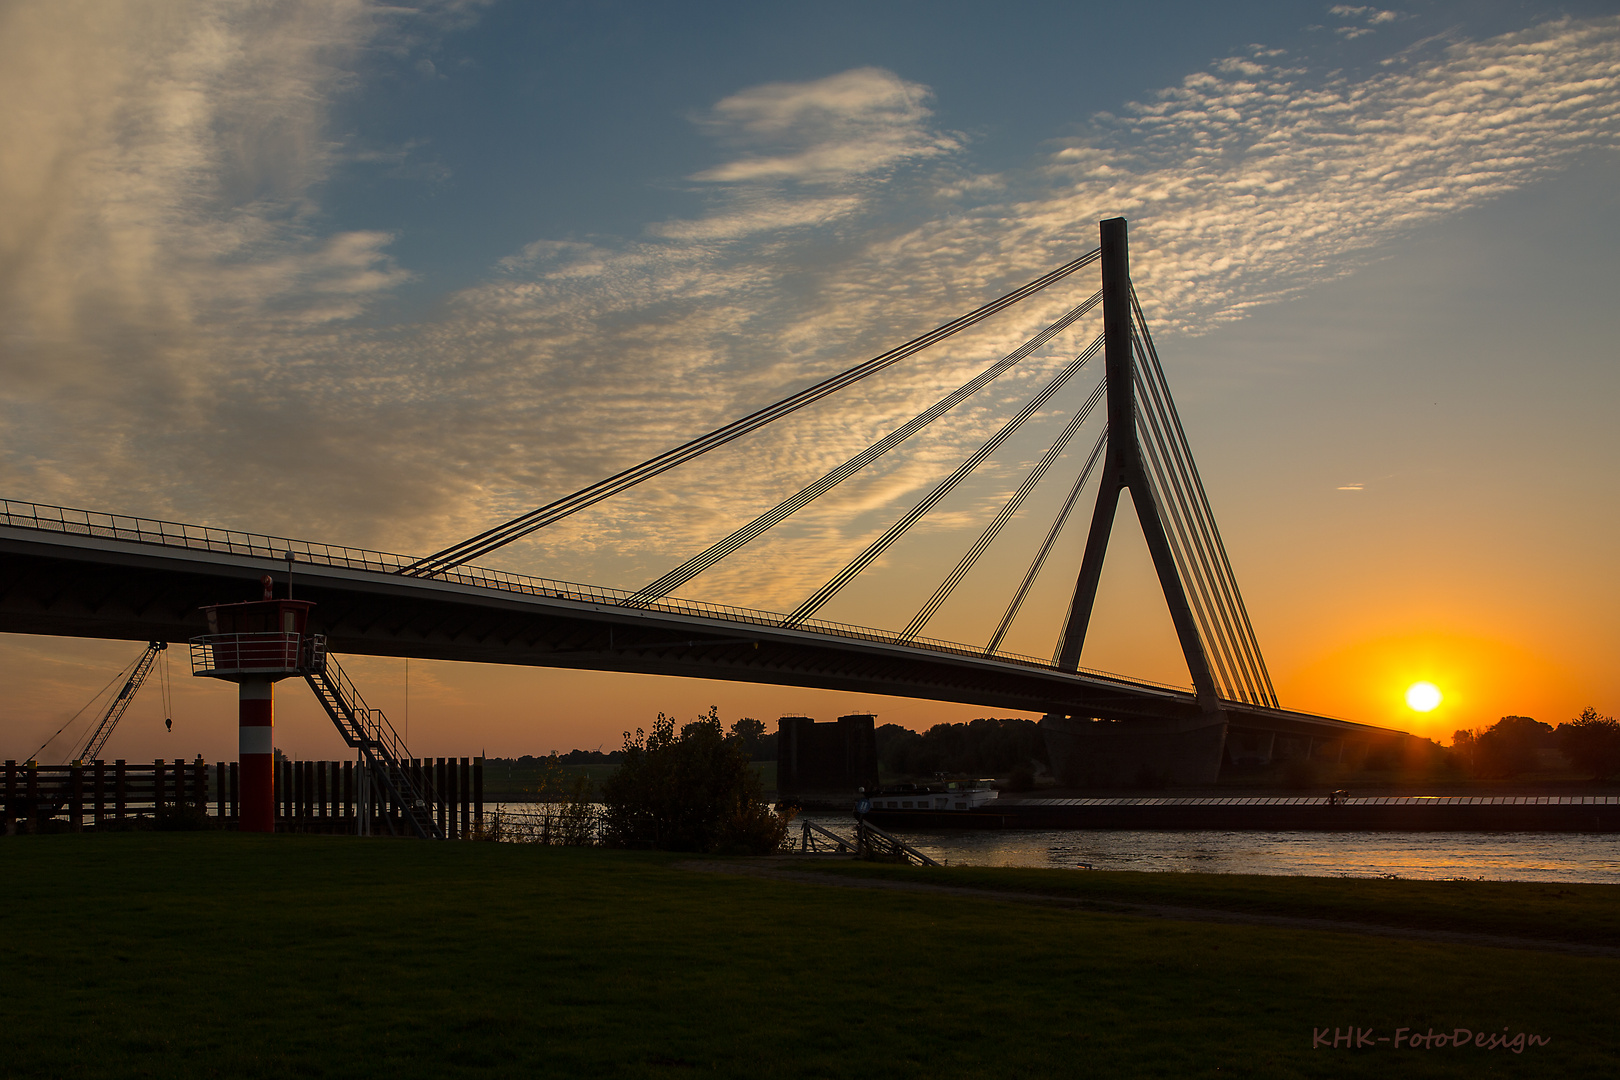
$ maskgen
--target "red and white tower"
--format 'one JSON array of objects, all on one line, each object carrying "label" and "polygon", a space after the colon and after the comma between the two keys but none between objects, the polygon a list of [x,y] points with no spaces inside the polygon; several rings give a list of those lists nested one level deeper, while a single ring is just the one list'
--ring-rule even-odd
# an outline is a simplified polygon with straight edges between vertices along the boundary
[{"label": "red and white tower", "polygon": [[263,600],[203,607],[209,633],[192,641],[194,674],[236,682],[239,687],[239,831],[274,832],[273,684],[281,679],[302,675],[311,660],[307,620],[313,602],[273,598],[273,579],[265,575]]}]

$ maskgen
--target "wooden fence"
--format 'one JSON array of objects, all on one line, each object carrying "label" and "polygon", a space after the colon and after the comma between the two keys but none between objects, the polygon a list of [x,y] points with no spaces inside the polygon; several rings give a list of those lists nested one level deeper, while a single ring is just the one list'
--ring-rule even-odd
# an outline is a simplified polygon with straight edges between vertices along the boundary
[{"label": "wooden fence", "polygon": [[[237,762],[206,763],[200,757],[190,762],[156,760],[151,764],[97,761],[73,765],[51,766],[5,761],[3,780],[4,834],[156,827],[236,828],[239,808],[239,771]],[[355,762],[277,760],[275,764],[275,827],[278,832],[350,834],[357,832],[359,778]],[[446,839],[471,839],[483,831],[483,760],[479,758],[413,759],[405,765]],[[406,835],[411,832],[381,784],[371,784],[372,833]]]}]

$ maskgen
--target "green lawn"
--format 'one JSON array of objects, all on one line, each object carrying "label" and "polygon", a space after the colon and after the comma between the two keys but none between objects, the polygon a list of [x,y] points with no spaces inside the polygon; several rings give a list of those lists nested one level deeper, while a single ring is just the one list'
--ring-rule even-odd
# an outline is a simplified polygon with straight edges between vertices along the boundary
[{"label": "green lawn", "polygon": [[1292,877],[1254,875],[1090,871],[959,866],[913,867],[874,863],[808,861],[798,867],[837,875],[887,878],[969,888],[1020,892],[1086,901],[1206,907],[1230,911],[1327,919],[1411,928],[1546,939],[1620,947],[1620,885],[1572,883],[1404,880]]},{"label": "green lawn", "polygon": [[[1617,1076],[1618,961],[1320,933],[1167,921],[934,894],[872,891],[695,873],[666,856],[484,844],[440,844],[343,838],[156,833],[23,837],[0,840],[0,1011],[5,1031],[0,1076],[284,1077],[639,1076],[836,1077]],[[1553,1040],[1522,1054],[1467,1048],[1312,1050],[1312,1031],[1336,1025],[1391,1037],[1397,1028],[1529,1031]],[[1223,879],[1174,874],[1187,889],[1233,887]],[[1245,879],[1256,896],[1270,883],[1285,897],[1297,879]]]}]

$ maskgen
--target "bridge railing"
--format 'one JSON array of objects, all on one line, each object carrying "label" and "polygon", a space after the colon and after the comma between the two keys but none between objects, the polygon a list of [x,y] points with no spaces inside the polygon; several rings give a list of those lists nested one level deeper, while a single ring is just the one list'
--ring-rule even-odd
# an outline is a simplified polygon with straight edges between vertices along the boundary
[{"label": "bridge railing", "polygon": [[[417,562],[411,557],[367,549],[318,543],[283,537],[12,500],[0,499],[0,524],[75,535],[284,561],[290,551],[296,562],[372,572],[396,573]],[[708,618],[763,627],[798,630],[882,644],[897,645],[963,657],[995,660],[1043,670],[1057,670],[1051,660],[998,650],[992,653],[966,644],[922,637],[902,639],[897,633],[816,618],[788,625],[788,615],[743,607],[669,597],[650,602],[632,600],[632,591],[544,578],[464,564],[434,576],[436,580],[515,593]],[[1081,668],[1082,673],[1129,687],[1151,686],[1185,693],[1189,687],[1118,675],[1097,669]]]}]

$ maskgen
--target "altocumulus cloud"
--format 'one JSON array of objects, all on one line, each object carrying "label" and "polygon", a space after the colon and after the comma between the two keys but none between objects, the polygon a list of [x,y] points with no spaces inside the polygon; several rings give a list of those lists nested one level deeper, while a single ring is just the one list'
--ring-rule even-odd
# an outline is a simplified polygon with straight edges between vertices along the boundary
[{"label": "altocumulus cloud", "polygon": [[[31,155],[0,164],[0,309],[7,315],[5,487],[28,497],[147,510],[415,550],[457,538],[640,459],[933,324],[1093,246],[1099,216],[1131,216],[1138,278],[1152,317],[1169,332],[1194,332],[1363,265],[1385,240],[1528,183],[1620,135],[1620,19],[1562,20],[1486,41],[1430,45],[1358,76],[1321,74],[1308,59],[1257,48],[1102,116],[1024,169],[988,176],[973,169],[971,142],[939,125],[929,89],[877,68],[741,90],[692,120],[721,152],[689,182],[709,199],[705,212],[614,243],[539,239],[505,259],[431,321],[363,329],[351,317],[402,279],[381,235],[324,235],[309,224],[315,188],[343,150],[326,135],[323,108],[353,71],[353,52],[398,26],[363,4],[182,10],[165,26],[109,25],[92,33],[56,7],[6,15],[0,80],[37,107],[1,120]],[[702,468],[592,513],[498,562],[635,586],[857,449],[1018,341],[1075,298],[1057,297],[856,395],[845,409],[807,412],[776,437],[748,443],[728,467]],[[973,410],[849,493],[844,519],[823,515],[795,525],[827,561],[755,573],[747,585],[721,570],[704,588],[770,606],[795,601],[884,522],[881,507],[908,497],[999,421],[992,410]],[[1066,336],[1013,387],[1019,393],[1090,334]],[[1377,25],[1387,12],[1353,11],[1356,26]],[[227,431],[237,449],[226,459],[210,451]],[[246,513],[268,493],[279,509]]]},{"label": "altocumulus cloud", "polygon": [[216,486],[208,466],[233,411],[261,393],[257,369],[271,357],[250,345],[350,319],[407,276],[385,253],[389,237],[375,232],[321,233],[311,223],[311,190],[330,174],[343,149],[324,132],[328,102],[350,80],[358,51],[397,31],[397,19],[353,0],[277,4],[64,2],[7,6],[0,14],[0,204],[0,356],[6,375],[0,395],[6,429],[5,487],[65,501],[113,501],[155,512],[198,506],[203,496],[186,488]]}]

